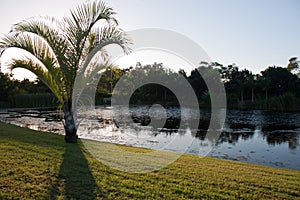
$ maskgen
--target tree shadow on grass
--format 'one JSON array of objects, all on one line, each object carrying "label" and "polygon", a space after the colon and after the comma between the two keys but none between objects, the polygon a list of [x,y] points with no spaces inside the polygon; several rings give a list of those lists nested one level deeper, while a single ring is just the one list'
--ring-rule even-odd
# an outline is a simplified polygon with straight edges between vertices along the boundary
[{"label": "tree shadow on grass", "polygon": [[96,199],[97,197],[104,198],[106,197],[97,184],[90,170],[88,161],[82,151],[80,144],[65,144],[66,149],[64,154],[62,163],[58,174],[56,178],[56,182],[51,188],[48,195],[47,199],[55,199],[58,197],[64,197],[64,199]]}]

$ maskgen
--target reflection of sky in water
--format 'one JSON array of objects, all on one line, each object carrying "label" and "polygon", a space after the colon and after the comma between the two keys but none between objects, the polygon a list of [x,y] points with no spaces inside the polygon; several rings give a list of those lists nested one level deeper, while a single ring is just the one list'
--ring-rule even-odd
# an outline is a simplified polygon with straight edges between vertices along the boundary
[{"label": "reflection of sky in water", "polygon": [[[256,163],[274,166],[290,168],[295,169],[300,169],[300,164],[299,157],[300,153],[299,148],[299,144],[297,149],[290,149],[287,142],[283,142],[274,146],[267,143],[262,135],[260,130],[255,130],[253,138],[245,140],[240,138],[234,144],[226,142],[218,144],[210,154],[211,156],[223,158],[250,162],[252,163]],[[299,141],[299,132],[297,138]]]},{"label": "reflection of sky in water", "polygon": [[[248,111],[228,110],[225,127],[216,145],[208,155],[214,157],[268,165],[293,169],[300,169],[300,147],[299,143],[300,137],[300,127],[299,125],[300,113],[287,113],[264,111]],[[161,113],[155,110],[151,110],[152,122],[153,127],[147,126],[142,126],[138,123],[131,123],[129,119],[136,118],[140,123],[142,118],[147,116],[149,107],[139,107],[131,108],[129,116],[125,116],[123,122],[118,129],[111,119],[112,113],[112,109],[97,109],[92,116],[88,113],[82,116],[83,121],[79,127],[78,133],[80,137],[102,141],[170,151],[179,151],[201,155],[206,155],[213,143],[206,138],[206,129],[209,123],[210,115],[207,110],[201,110],[201,122],[198,127],[203,131],[195,129],[190,129],[188,121],[182,121],[183,126],[179,129],[170,129],[174,124],[178,123],[178,118],[181,114],[187,116],[191,121],[193,118],[193,109],[179,109],[171,107]],[[6,112],[0,113],[0,120],[37,130],[56,132],[63,133],[63,128],[61,122],[51,121],[51,116],[57,116],[57,113],[53,111],[42,112],[32,111],[26,112]],[[161,125],[161,120],[165,120],[163,115],[171,119],[171,123],[168,123],[168,129],[155,126],[153,119],[157,119]],[[185,149],[187,145],[190,149]]]}]

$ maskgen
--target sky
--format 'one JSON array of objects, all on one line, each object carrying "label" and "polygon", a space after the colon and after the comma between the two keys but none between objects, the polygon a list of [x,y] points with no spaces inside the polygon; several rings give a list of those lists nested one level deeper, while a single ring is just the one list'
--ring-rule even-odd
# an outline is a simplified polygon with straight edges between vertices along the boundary
[{"label": "sky", "polygon": [[[273,65],[286,67],[290,58],[295,56],[300,58],[300,1],[294,0],[200,0],[107,0],[106,3],[115,9],[121,28],[127,31],[143,28],[161,28],[175,31],[188,37],[202,47],[212,60],[226,65],[234,63],[242,69],[246,68],[257,74],[268,67]],[[69,14],[69,9],[74,7],[82,1],[66,0],[62,1],[56,0],[49,1],[29,0],[25,1],[13,0],[0,0],[0,34],[5,34],[9,32],[11,25],[33,16],[43,16],[47,15],[61,18]],[[19,71],[19,75],[24,74]]]}]

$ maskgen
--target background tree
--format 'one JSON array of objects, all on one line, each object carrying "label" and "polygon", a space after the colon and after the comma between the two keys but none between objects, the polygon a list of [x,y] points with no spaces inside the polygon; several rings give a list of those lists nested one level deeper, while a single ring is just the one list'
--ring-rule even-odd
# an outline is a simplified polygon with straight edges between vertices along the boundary
[{"label": "background tree", "polygon": [[293,57],[289,59],[289,63],[287,67],[287,69],[288,71],[296,73],[299,78],[300,76],[300,66],[299,62],[300,62],[297,57]]},{"label": "background tree", "polygon": [[291,73],[285,68],[274,66],[272,66],[261,72],[263,78],[271,80],[270,81],[269,90],[269,94],[273,96],[277,96],[282,95],[286,92],[291,92],[293,93],[295,91],[298,80],[297,76]]},{"label": "background tree", "polygon": [[63,108],[64,116],[65,142],[77,142],[77,127],[76,120],[73,115],[72,104],[76,103],[72,96],[76,75],[81,74],[82,79],[86,82],[93,79],[93,71],[89,68],[93,67],[94,70],[100,69],[100,65],[85,65],[88,56],[95,48],[99,49],[103,59],[102,68],[108,65],[108,58],[103,48],[110,44],[118,44],[127,54],[129,51],[128,45],[130,43],[123,31],[118,28],[118,22],[115,17],[115,13],[113,9],[102,2],[86,2],[78,6],[73,10],[71,10],[71,16],[60,20],[50,17],[35,17],[21,22],[13,26],[11,32],[0,39],[0,49],[6,50],[8,48],[14,47],[22,49],[31,54],[31,56],[26,56],[21,59],[12,59],[10,66],[11,69],[18,68],[24,68],[34,73],[55,95]]},{"label": "background tree", "polygon": [[[14,89],[15,86],[14,81],[15,80],[12,80],[10,75],[9,74],[5,74],[1,72],[0,73],[0,95],[1,99],[0,100],[1,104],[7,104],[9,100],[10,99],[8,99],[11,94],[11,93]],[[3,107],[6,105],[2,105],[0,107],[4,106]]]},{"label": "background tree", "polygon": [[265,93],[265,102],[269,101],[268,100],[268,92],[270,85],[271,81],[270,77],[266,76],[258,76],[257,83],[257,84]]}]

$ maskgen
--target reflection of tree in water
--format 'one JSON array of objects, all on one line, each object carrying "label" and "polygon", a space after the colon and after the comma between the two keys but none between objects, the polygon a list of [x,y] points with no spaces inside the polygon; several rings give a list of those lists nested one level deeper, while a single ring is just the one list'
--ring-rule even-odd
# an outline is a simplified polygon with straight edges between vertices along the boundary
[{"label": "reflection of tree in water", "polygon": [[287,142],[288,144],[289,149],[296,149],[299,145],[298,136],[299,138],[299,133],[297,132],[284,132],[274,131],[272,132],[263,132],[264,139],[266,139],[266,140],[269,145],[273,145],[273,146],[281,144]]},{"label": "reflection of tree in water", "polygon": [[273,145],[273,146],[277,145],[288,142],[289,149],[296,149],[299,144],[300,143],[298,141],[300,132],[295,130],[298,128],[300,128],[294,124],[270,124],[268,125],[264,125],[262,128],[262,133],[264,138],[267,142],[269,145]]},{"label": "reflection of tree in water", "polygon": [[222,132],[217,143],[217,144],[221,144],[222,143],[227,142],[231,144],[235,144],[239,141],[240,137],[242,140],[247,140],[253,138],[254,132],[255,131],[237,131],[233,132]]},{"label": "reflection of tree in water", "polygon": [[[217,143],[218,144],[225,142],[231,143],[234,144],[241,138],[244,140],[247,140],[253,137],[254,133],[254,126],[246,124],[229,124],[231,125],[227,125],[231,128],[222,131]],[[201,120],[199,124],[199,128],[198,130],[193,136],[201,140],[203,140],[206,138],[207,130],[209,126],[209,121],[207,120]]]},{"label": "reflection of tree in water", "polygon": [[[181,128],[185,129],[186,128],[188,127],[187,123],[181,120],[180,118],[172,117],[167,118],[165,123],[163,127],[159,126],[155,126],[155,122],[152,121],[157,119],[152,119],[147,115],[137,116],[136,115],[132,116],[132,118],[135,123],[138,123],[142,125],[142,126],[146,126],[151,123],[153,126],[153,130],[159,130],[159,132],[154,132],[156,133],[155,135],[162,133],[169,135],[171,135],[175,133],[184,134],[186,133],[178,130],[180,123],[182,123]],[[219,139],[217,143],[221,143],[226,142],[236,144],[234,143],[238,142],[239,138],[242,138],[243,140],[247,140],[253,137],[254,133],[254,126],[246,124],[232,124],[229,126],[231,130],[222,131],[222,132]],[[201,140],[204,140],[205,138],[209,139],[209,137],[206,137],[207,131],[209,127],[211,121],[202,119],[199,123],[197,132],[196,130],[191,132],[192,136],[197,138]]]},{"label": "reflection of tree in water", "polygon": [[[265,141],[270,145],[278,145],[287,142],[290,149],[296,149],[299,144],[299,132],[295,131],[298,127],[294,125],[286,124],[273,124],[267,123],[261,126],[261,132]],[[139,124],[143,126],[147,126],[151,123],[154,131],[154,135],[163,134],[171,135],[177,133],[182,135],[187,133],[184,129],[189,128],[189,121],[184,121],[179,118],[180,114],[171,116],[169,116],[166,120],[162,126],[161,119],[154,118],[150,119],[149,115],[133,115],[131,116],[134,122]],[[218,144],[224,143],[235,144],[242,140],[246,141],[253,138],[255,133],[254,130],[258,127],[256,127],[255,123],[241,123],[241,121],[230,119],[232,120],[226,120],[226,126],[227,128],[222,131],[217,143]],[[205,115],[202,115],[197,130],[192,130],[191,132],[192,136],[197,138],[202,141],[208,139],[207,134],[212,134],[209,129],[210,123],[210,115],[203,117]]]}]

